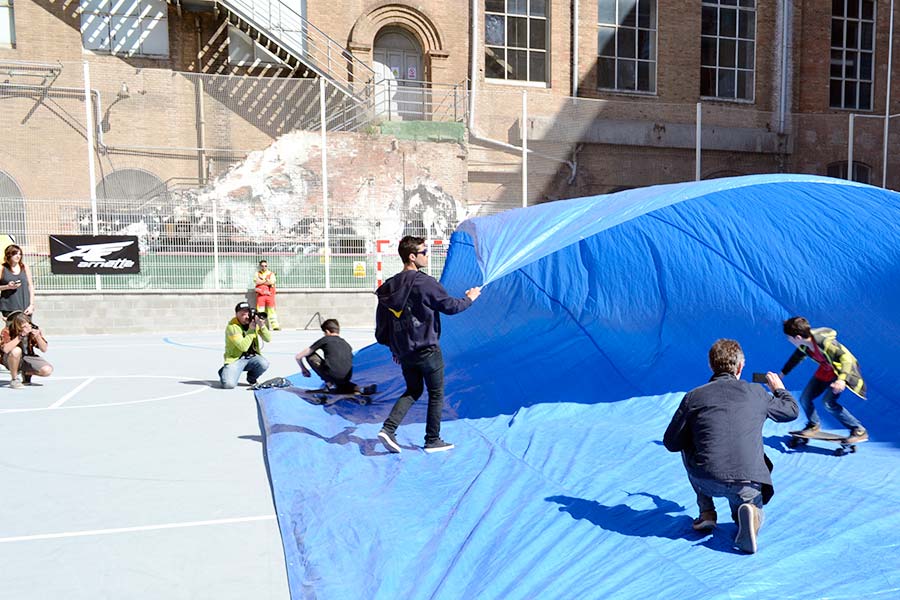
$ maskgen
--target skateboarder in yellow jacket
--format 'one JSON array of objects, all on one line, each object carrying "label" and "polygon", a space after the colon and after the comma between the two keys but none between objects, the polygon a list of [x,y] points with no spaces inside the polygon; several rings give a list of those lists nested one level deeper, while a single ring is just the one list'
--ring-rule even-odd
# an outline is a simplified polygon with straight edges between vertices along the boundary
[{"label": "skateboarder in yellow jacket", "polygon": [[866,387],[857,361],[853,354],[836,339],[837,334],[835,330],[826,327],[812,329],[806,318],[797,316],[783,322],[783,330],[789,342],[797,348],[782,368],[781,377],[787,374],[807,356],[818,362],[819,367],[803,390],[799,403],[806,413],[808,421],[803,433],[813,433],[821,429],[820,420],[814,405],[814,399],[824,393],[824,407],[845,427],[851,431],[846,441],[851,443],[868,440],[868,433],[859,421],[844,407],[838,401],[839,396],[846,388],[865,400]]}]

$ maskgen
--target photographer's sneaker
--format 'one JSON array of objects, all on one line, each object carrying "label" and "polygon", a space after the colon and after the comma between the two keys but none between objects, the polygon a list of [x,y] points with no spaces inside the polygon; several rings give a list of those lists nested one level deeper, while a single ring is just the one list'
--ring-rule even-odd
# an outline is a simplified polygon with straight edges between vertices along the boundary
[{"label": "photographer's sneaker", "polygon": [[736,547],[743,552],[750,554],[757,553],[757,535],[760,525],[759,509],[755,505],[748,503],[744,503],[739,506],[738,511],[738,532],[734,542]]},{"label": "photographer's sneaker", "polygon": [[31,385],[32,383],[32,375],[30,374],[24,374],[23,373],[22,378],[24,385]]},{"label": "photographer's sneaker", "polygon": [[384,429],[378,432],[378,437],[387,450],[392,453],[400,453],[402,449],[396,439],[394,434]]},{"label": "photographer's sneaker", "polygon": [[426,443],[423,450],[427,453],[433,453],[445,451],[453,449],[455,447],[454,444],[449,443],[439,438],[437,439]]},{"label": "photographer's sneaker", "polygon": [[13,389],[22,389],[24,388],[24,384],[17,379],[12,379],[9,384],[9,387]]}]

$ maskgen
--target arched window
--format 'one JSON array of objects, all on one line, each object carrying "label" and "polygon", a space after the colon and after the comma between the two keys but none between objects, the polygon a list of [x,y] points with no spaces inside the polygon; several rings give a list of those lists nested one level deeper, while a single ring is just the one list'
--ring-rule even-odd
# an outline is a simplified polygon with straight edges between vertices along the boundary
[{"label": "arched window", "polygon": [[154,199],[167,197],[167,188],[163,181],[151,173],[138,169],[129,169],[116,170],[109,174],[97,185],[96,192],[98,200],[130,208],[142,205]]},{"label": "arched window", "polygon": [[[853,166],[853,176],[852,180],[858,182],[868,184],[871,182],[871,167],[864,163],[854,161]],[[848,179],[848,162],[846,160],[832,163],[827,166],[827,176],[835,178]]]},{"label": "arched window", "polygon": [[[96,189],[98,209],[98,228],[100,234],[116,234],[127,233],[141,236],[148,231],[159,227],[162,212],[168,211],[168,190],[164,182],[151,173],[138,169],[127,168],[115,171],[105,176]],[[83,233],[90,233],[92,228],[92,217],[89,210],[85,209],[79,220],[84,228]]]},{"label": "arched window", "polygon": [[9,234],[20,245],[26,244],[26,216],[25,203],[20,188],[8,174],[0,171],[0,234]]}]

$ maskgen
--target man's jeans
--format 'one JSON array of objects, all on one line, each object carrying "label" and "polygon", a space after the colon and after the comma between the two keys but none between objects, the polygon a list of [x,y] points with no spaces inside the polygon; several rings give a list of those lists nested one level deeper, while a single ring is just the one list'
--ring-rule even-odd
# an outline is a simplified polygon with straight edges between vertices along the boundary
[{"label": "man's jeans", "polygon": [[813,377],[809,381],[802,393],[799,403],[811,424],[819,424],[820,420],[814,405],[814,399],[825,392],[823,397],[825,409],[830,413],[845,427],[850,430],[860,427],[861,423],[845,408],[837,402],[839,395],[834,394],[830,387],[831,382],[823,381]]},{"label": "man's jeans", "polygon": [[425,439],[426,444],[440,439],[441,414],[443,406],[444,384],[444,363],[439,345],[415,352],[401,360],[402,371],[406,384],[406,390],[394,406],[384,425],[384,429],[393,435],[412,405],[423,394],[423,389],[428,388],[428,402]]},{"label": "man's jeans", "polygon": [[731,510],[732,519],[737,522],[737,510],[740,505],[749,502],[759,508],[760,526],[764,519],[761,484],[755,482],[721,481],[696,477],[688,473],[688,477],[697,497],[697,502],[700,512],[715,510],[713,497],[723,497],[728,500]]},{"label": "man's jeans", "polygon": [[339,380],[334,377],[326,366],[324,360],[318,353],[314,352],[306,357],[306,361],[310,367],[322,380],[325,384],[331,384],[338,393],[345,393],[349,394],[354,393],[355,387],[351,380],[352,374],[352,367],[349,376],[344,380]]},{"label": "man's jeans", "polygon": [[247,371],[247,381],[252,385],[256,383],[261,376],[269,367],[269,363],[267,359],[260,355],[256,355],[251,357],[242,357],[231,363],[223,366],[219,371],[221,387],[225,389],[231,389],[236,387],[239,379],[242,372]]}]

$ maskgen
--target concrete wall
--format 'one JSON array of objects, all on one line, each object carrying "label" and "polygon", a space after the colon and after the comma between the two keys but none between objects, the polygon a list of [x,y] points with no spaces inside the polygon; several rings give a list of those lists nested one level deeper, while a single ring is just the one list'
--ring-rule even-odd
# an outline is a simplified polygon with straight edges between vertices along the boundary
[{"label": "concrete wall", "polygon": [[[34,320],[49,336],[60,335],[147,332],[209,331],[222,329],[234,315],[234,305],[243,300],[254,302],[253,292],[243,290],[229,290],[212,293],[105,293],[37,292]],[[319,319],[336,318],[343,327],[374,327],[375,295],[368,291],[279,291],[277,297],[277,315],[282,329],[318,329]]]}]

